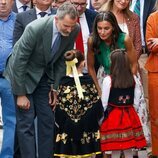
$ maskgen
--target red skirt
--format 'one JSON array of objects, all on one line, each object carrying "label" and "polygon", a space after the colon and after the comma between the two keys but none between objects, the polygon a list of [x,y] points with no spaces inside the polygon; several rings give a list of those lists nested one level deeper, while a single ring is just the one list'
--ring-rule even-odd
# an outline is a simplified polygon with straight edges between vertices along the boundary
[{"label": "red skirt", "polygon": [[138,149],[146,146],[146,142],[142,128],[139,118],[133,106],[128,106],[130,107],[116,107],[110,112],[108,117],[103,122],[101,126],[100,133],[101,131],[101,151],[123,150],[131,148],[138,148]]}]

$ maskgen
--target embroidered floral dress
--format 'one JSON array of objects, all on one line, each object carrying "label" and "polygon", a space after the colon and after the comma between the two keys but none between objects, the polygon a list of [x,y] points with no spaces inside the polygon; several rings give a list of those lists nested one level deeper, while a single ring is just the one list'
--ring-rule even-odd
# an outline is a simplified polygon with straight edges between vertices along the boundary
[{"label": "embroidered floral dress", "polygon": [[80,80],[83,90],[84,100],[78,98],[77,90],[75,84],[73,77],[64,77],[61,81],[58,91],[58,103],[56,107],[55,114],[55,125],[56,123],[55,132],[55,156],[72,157],[76,157],[80,156],[85,157],[89,157],[95,154],[100,154],[100,137],[99,126],[98,122],[103,114],[103,109],[100,97],[99,97],[95,86],[90,77],[87,75],[82,77],[81,75]]},{"label": "embroidered floral dress", "polygon": [[134,101],[134,84],[133,87],[125,88],[114,88],[111,84],[111,80],[110,76],[108,76],[104,79],[103,84],[103,93],[102,100],[105,111],[105,117],[100,129],[101,135],[101,150],[104,151],[121,150],[125,150],[131,148],[138,148],[138,149],[146,146],[146,142],[139,117],[135,110],[134,105],[133,107]]}]

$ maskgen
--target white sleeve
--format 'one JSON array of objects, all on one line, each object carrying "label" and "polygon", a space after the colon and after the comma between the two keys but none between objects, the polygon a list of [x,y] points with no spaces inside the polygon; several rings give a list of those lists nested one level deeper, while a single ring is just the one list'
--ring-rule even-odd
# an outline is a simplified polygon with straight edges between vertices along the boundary
[{"label": "white sleeve", "polygon": [[140,85],[141,87],[140,78],[134,75],[135,84],[134,95],[134,105],[133,105],[136,111],[138,110],[139,106],[140,99],[142,94],[142,91]]},{"label": "white sleeve", "polygon": [[110,92],[111,84],[111,78],[112,77],[108,76],[104,78],[102,88],[102,96],[101,97],[102,103],[104,110],[105,111],[107,107],[108,103],[109,96]]}]

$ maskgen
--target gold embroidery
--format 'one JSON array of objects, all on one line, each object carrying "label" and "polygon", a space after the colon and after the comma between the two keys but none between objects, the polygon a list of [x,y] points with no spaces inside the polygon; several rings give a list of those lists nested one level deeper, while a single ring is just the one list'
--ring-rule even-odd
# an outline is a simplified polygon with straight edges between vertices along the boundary
[{"label": "gold embroidery", "polygon": [[96,141],[100,139],[100,132],[99,129],[96,133],[95,131],[95,137]]},{"label": "gold embroidery", "polygon": [[63,141],[64,144],[66,144],[67,140],[67,136],[69,136],[65,133],[61,134],[57,134],[56,138],[56,142]]},{"label": "gold embroidery", "polygon": [[93,133],[91,132],[87,132],[89,133],[85,132],[83,134],[83,138],[81,138],[81,143],[83,144],[90,143],[91,139],[95,139],[95,141],[98,141],[100,138],[100,131],[98,129],[98,131]]},{"label": "gold embroidery", "polygon": [[[91,142],[95,140],[96,142],[99,141],[100,137],[100,131],[99,130],[96,132],[83,132],[83,135],[80,141],[81,141],[81,144],[89,144]],[[68,134],[64,133],[61,134],[57,134],[56,138],[56,142],[60,142],[61,141],[65,144],[67,143],[68,137],[72,143],[73,140],[70,135],[69,137]]]},{"label": "gold embroidery", "polygon": [[67,89],[63,92],[66,93],[70,93],[70,86],[67,86]]},{"label": "gold embroidery", "polygon": [[72,155],[60,154],[54,154],[54,156],[56,156],[64,158],[86,158],[97,155],[97,154],[101,154],[101,152],[99,151],[97,152],[92,153],[88,154],[80,155],[74,155],[76,156]]},{"label": "gold embroidery", "polygon": [[64,110],[71,119],[73,121],[76,123],[80,120],[82,116],[86,113],[88,109],[92,108],[92,106],[101,98],[98,95],[98,93],[94,84],[85,84],[87,85],[82,85],[82,89],[84,89],[84,99],[80,99],[78,96],[75,84],[74,86],[62,86],[61,84],[58,90],[58,98],[59,102],[58,105],[59,105],[61,110]]},{"label": "gold embroidery", "polygon": [[114,139],[122,139],[134,136],[137,137],[141,137],[139,136],[143,135],[143,131],[141,130],[137,132],[130,131],[121,133],[109,134],[101,135],[101,140],[102,140],[105,141],[103,140]]}]

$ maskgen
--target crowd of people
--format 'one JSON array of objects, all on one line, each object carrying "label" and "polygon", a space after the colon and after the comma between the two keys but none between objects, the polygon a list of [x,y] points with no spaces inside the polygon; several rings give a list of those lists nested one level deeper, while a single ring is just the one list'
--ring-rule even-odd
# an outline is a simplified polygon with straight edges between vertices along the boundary
[{"label": "crowd of people", "polygon": [[[2,110],[3,130],[3,137],[0,158],[51,158],[55,157],[66,158],[86,158],[158,158],[158,114],[157,110],[158,86],[158,33],[157,26],[158,22],[157,0],[0,0],[0,94]],[[146,63],[142,66],[141,59],[144,55],[146,59]],[[147,75],[142,75],[145,71]]]}]

